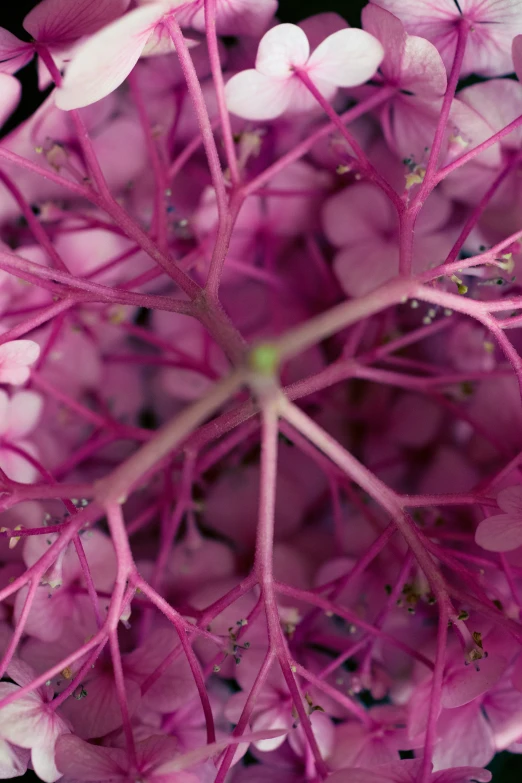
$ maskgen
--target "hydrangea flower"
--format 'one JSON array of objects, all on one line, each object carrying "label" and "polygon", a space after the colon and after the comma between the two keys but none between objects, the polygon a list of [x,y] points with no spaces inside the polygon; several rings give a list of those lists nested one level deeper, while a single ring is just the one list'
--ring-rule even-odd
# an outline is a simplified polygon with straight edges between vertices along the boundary
[{"label": "hydrangea flower", "polygon": [[382,59],[383,53],[382,47],[376,39],[363,31],[354,29],[340,30],[325,38],[310,55],[310,46],[306,34],[300,27],[290,24],[282,24],[271,29],[261,39],[257,53],[255,69],[249,69],[233,76],[226,85],[227,106],[232,113],[249,120],[267,120],[276,118],[286,111],[293,112],[307,111],[314,106],[316,100],[299,78],[299,71],[305,73],[322,96],[329,100],[333,97],[339,87],[351,87],[364,83],[374,74]]}]

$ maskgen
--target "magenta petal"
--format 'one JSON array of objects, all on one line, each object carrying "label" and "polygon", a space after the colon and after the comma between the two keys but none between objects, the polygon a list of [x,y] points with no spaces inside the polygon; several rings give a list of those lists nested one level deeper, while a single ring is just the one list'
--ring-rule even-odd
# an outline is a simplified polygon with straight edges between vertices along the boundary
[{"label": "magenta petal", "polygon": [[515,517],[505,514],[489,517],[481,522],[478,526],[475,536],[475,540],[478,545],[487,550],[495,552],[506,552],[516,549],[522,545],[522,516]]},{"label": "magenta petal", "polygon": [[21,94],[21,85],[17,78],[5,73],[0,73],[0,128],[10,116],[18,104]]},{"label": "magenta petal", "polygon": [[36,41],[55,44],[71,42],[83,36],[90,35],[120,16],[127,10],[130,0],[81,0],[41,0],[24,19],[24,27]]},{"label": "magenta petal", "polygon": [[522,485],[515,485],[506,488],[500,492],[497,497],[497,502],[501,510],[512,516],[522,516]]},{"label": "magenta petal", "polygon": [[127,766],[125,750],[117,748],[105,748],[90,744],[72,734],[60,736],[56,744],[56,764],[61,773],[72,779],[87,781],[124,780]]},{"label": "magenta petal", "polygon": [[21,41],[6,29],[0,27],[0,71],[9,74],[14,73],[22,68],[31,60],[34,55],[34,49],[32,44]]},{"label": "magenta petal", "polygon": [[468,703],[491,688],[500,678],[506,669],[509,661],[497,655],[490,655],[482,660],[475,666],[465,666],[464,663],[446,677],[442,693],[442,706],[446,708],[455,708]]}]

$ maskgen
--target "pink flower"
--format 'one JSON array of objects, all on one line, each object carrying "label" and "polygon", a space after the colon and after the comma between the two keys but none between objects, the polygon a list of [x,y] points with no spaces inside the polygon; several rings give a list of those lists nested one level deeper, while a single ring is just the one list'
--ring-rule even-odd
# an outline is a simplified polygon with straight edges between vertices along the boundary
[{"label": "pink flower", "polygon": [[2,344],[0,347],[0,383],[7,383],[15,385],[19,385],[25,383],[28,379],[30,375],[30,366],[36,362],[40,354],[40,346],[32,340],[17,340]]},{"label": "pink flower", "polygon": [[[334,270],[344,291],[351,296],[362,296],[394,276],[398,273],[399,254],[397,220],[394,207],[380,189],[369,183],[361,183],[350,186],[330,197],[323,205],[323,225],[326,236],[333,245],[340,249],[334,257]],[[451,244],[447,232],[441,231],[448,216],[449,203],[434,194],[417,227],[414,249],[414,267],[419,271],[442,261]],[[346,215],[352,215],[348,221]]]},{"label": "pink flower", "polygon": [[[61,777],[54,760],[55,743],[59,736],[70,731],[66,721],[51,707],[53,692],[51,688],[45,685],[24,695],[0,709],[0,736],[14,744],[31,750],[31,761],[36,774],[46,783],[53,783]],[[26,664],[21,661],[13,660],[8,669],[9,676],[18,683],[0,683],[0,700],[15,693],[23,686],[30,684],[37,674]]]},{"label": "pink flower", "polygon": [[440,101],[446,89],[446,72],[439,53],[433,44],[421,37],[407,34],[399,19],[376,5],[368,5],[363,9],[362,18],[365,29],[381,42],[385,55],[379,69],[385,83],[396,87],[397,91],[386,103],[381,111],[382,127],[388,143],[403,157],[413,157],[419,164],[425,155],[426,147],[431,144],[440,108]]},{"label": "pink flower", "polygon": [[497,502],[500,508],[504,513],[488,517],[479,524],[475,536],[477,544],[487,550],[497,552],[504,552],[513,550],[522,545],[522,485],[508,487],[500,492],[497,498]]},{"label": "pink flower", "polygon": [[494,76],[508,73],[512,70],[511,53],[511,43],[515,35],[522,31],[522,8],[517,0],[461,0],[457,3],[453,0],[370,0],[377,5],[395,14],[405,25],[408,32],[424,37],[436,45],[449,71],[454,58],[460,22],[465,19],[469,26],[469,34],[461,74],[465,76],[473,72],[485,76]]},{"label": "pink flower", "polygon": [[355,29],[345,29],[337,31],[323,40],[311,55],[309,42],[305,32],[294,24],[281,24],[269,30],[261,40],[258,49],[255,69],[247,70],[233,76],[227,84],[225,90],[228,108],[233,113],[250,120],[263,120],[274,119],[286,111],[295,112],[307,111],[316,105],[315,99],[298,77],[298,71],[304,72],[323,96],[329,100],[335,95],[338,87],[350,87],[362,84],[373,76],[383,57],[383,48],[374,37],[363,31]]}]

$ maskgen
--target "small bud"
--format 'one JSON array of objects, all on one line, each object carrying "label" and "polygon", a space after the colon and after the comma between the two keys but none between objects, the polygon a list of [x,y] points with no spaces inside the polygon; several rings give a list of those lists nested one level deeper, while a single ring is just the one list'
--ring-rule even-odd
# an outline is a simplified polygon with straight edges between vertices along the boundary
[{"label": "small bud", "polygon": [[[9,548],[12,549],[16,546],[20,539],[20,537],[11,537],[9,541]],[[23,530],[23,525],[19,525],[14,528],[15,531]]]}]

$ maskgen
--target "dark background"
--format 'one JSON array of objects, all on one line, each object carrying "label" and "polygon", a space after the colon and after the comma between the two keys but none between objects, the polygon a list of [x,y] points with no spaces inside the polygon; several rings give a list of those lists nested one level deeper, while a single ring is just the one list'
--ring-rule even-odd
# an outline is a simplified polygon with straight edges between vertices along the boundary
[{"label": "dark background", "polygon": [[[360,10],[367,4],[367,0],[279,0],[278,18],[284,22],[298,22],[310,15],[326,11],[335,11],[345,18],[351,26],[360,26]],[[17,74],[23,84],[23,97],[19,107],[9,122],[2,130],[1,135],[3,135],[30,115],[47,94],[38,92],[34,62]],[[0,9],[0,26],[6,28],[15,35],[24,40],[30,39],[21,25],[25,16],[37,3],[33,0],[18,0],[8,3],[4,2],[4,10]],[[513,755],[505,752],[499,754],[488,767],[493,773],[495,783],[522,783],[522,755]],[[26,773],[25,781],[37,781],[33,773]]]}]

